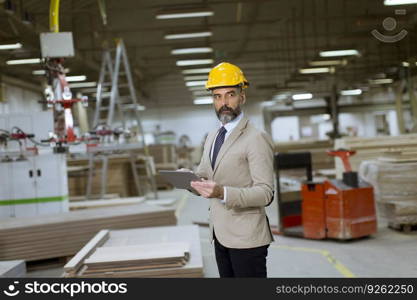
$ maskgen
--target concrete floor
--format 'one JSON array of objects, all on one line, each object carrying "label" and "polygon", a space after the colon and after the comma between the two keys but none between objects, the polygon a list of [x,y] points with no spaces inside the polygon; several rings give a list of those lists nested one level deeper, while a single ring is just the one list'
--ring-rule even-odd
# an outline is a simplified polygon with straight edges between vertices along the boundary
[{"label": "concrete floor", "polygon": [[[267,261],[268,277],[417,277],[417,260],[415,256],[417,245],[417,232],[406,234],[389,229],[383,221],[379,221],[378,233],[371,237],[348,242],[343,242],[331,240],[318,241],[280,236],[275,236],[275,240],[270,247]],[[191,224],[195,221],[207,221],[208,201],[205,199],[180,190],[159,192],[160,198],[175,198],[179,199],[175,205],[177,211],[178,225]],[[208,238],[208,227],[200,227],[200,233],[205,277],[219,277],[214,255],[214,249]],[[27,277],[59,277],[62,273],[62,268],[54,268],[40,271],[29,272]],[[277,224],[277,205],[275,201],[267,210],[271,224]]]}]

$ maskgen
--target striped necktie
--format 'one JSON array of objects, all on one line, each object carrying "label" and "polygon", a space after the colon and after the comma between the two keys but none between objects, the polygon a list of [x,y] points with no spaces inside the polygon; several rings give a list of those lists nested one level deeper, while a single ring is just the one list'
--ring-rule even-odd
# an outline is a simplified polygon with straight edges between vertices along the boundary
[{"label": "striped necktie", "polygon": [[225,137],[227,130],[223,127],[221,127],[215,141],[213,152],[213,156],[211,162],[213,170],[215,165],[215,164],[217,156],[223,143],[224,143]]}]

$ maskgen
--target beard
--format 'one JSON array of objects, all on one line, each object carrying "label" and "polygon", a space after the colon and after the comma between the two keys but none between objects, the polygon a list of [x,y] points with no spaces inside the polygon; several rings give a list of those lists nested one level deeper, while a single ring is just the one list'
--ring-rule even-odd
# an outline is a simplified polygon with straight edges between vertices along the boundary
[{"label": "beard", "polygon": [[223,125],[232,121],[241,113],[241,109],[239,105],[234,109],[225,105],[224,104],[217,112],[216,110],[216,115]]}]

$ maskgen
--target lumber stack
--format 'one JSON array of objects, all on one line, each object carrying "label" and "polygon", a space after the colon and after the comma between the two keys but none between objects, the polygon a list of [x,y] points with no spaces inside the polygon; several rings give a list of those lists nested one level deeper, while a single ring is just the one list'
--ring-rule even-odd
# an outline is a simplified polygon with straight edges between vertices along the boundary
[{"label": "lumber stack", "polygon": [[326,169],[334,169],[334,162],[333,157],[328,156],[326,152],[328,150],[333,149],[333,142],[330,140],[301,140],[297,141],[283,142],[276,143],[275,148],[275,152],[290,152],[311,152],[312,158],[312,162],[313,170]]},{"label": "lumber stack", "polygon": [[198,227],[193,225],[185,226],[171,226],[123,230],[102,230],[79,251],[64,267],[64,277],[111,277],[115,278],[122,277],[175,277],[179,278],[186,277],[203,277],[203,267]]},{"label": "lumber stack", "polygon": [[[343,138],[335,140],[335,149],[343,148],[346,149],[356,150],[356,154],[350,158],[350,161],[353,171],[358,171],[361,161],[377,159],[378,157],[385,156],[389,153],[404,152],[411,152],[409,153],[417,152],[417,134],[406,134],[408,135],[392,136],[387,136],[370,138],[350,137]],[[335,158],[336,173],[336,177],[340,179],[342,176],[344,169],[342,162],[339,158]]]},{"label": "lumber stack", "polygon": [[11,261],[0,261],[0,277],[13,278],[21,277],[25,277],[26,275],[26,265],[24,260],[13,260]]},{"label": "lumber stack", "polygon": [[83,247],[85,243],[91,239],[98,232],[103,229],[121,229],[143,227],[171,225],[176,224],[175,210],[170,208],[163,208],[142,203],[135,205],[131,205],[80,210],[70,212],[51,215],[46,215],[41,218],[36,217],[16,218],[4,219],[0,221],[0,260],[21,259],[29,261],[66,256],[72,256]]},{"label": "lumber stack", "polygon": [[359,169],[359,173],[362,178],[373,185],[376,202],[379,216],[387,219],[390,226],[397,228],[406,225],[412,226],[417,224],[417,155],[412,158],[408,156],[404,157],[398,156],[398,162],[391,154],[387,156],[383,156],[379,159],[366,161],[362,162]]}]

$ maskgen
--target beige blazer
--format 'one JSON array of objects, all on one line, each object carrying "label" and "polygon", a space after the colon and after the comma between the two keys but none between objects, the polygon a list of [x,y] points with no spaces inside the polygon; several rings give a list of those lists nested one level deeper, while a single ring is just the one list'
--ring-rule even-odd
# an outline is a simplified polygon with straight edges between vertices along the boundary
[{"label": "beige blazer", "polygon": [[223,246],[240,249],[257,247],[269,244],[273,239],[265,212],[265,207],[270,201],[273,194],[274,181],[273,154],[273,144],[271,138],[266,134],[256,129],[244,115],[220,149],[213,171],[210,158],[210,151],[218,130],[214,130],[208,135],[204,147],[203,156],[196,172],[200,177],[204,177],[226,187],[227,192],[226,203],[222,204],[219,199],[210,199],[209,217],[210,223],[210,239],[213,240],[213,229],[218,240]]}]

